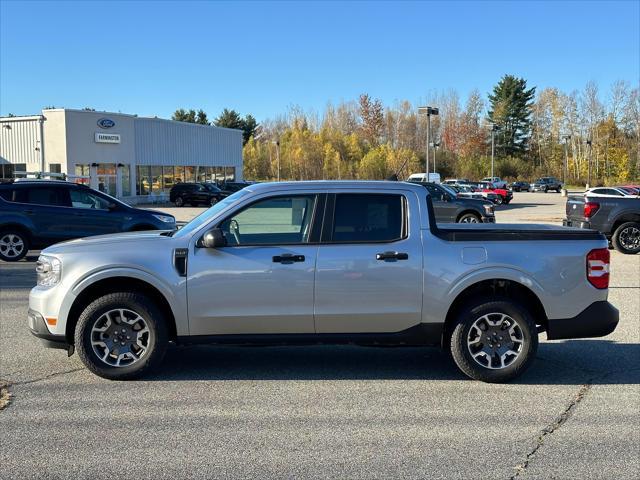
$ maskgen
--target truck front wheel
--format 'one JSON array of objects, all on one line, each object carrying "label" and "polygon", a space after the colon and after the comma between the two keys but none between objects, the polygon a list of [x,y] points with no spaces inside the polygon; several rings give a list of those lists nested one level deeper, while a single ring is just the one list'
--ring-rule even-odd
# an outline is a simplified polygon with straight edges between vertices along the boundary
[{"label": "truck front wheel", "polygon": [[76,349],[81,360],[90,371],[104,378],[116,380],[127,380],[140,377],[160,364],[166,349],[168,338],[168,333],[163,315],[151,299],[143,295],[131,292],[118,292],[105,295],[90,303],[82,313],[77,323],[74,336]]},{"label": "truck front wheel", "polygon": [[451,338],[451,351],[455,362],[462,372],[471,378],[485,382],[498,383],[509,381],[519,376],[529,367],[536,355],[538,344],[537,328],[534,321],[526,309],[517,303],[507,299],[500,299],[495,301],[485,302],[478,300],[462,310],[458,316]]}]

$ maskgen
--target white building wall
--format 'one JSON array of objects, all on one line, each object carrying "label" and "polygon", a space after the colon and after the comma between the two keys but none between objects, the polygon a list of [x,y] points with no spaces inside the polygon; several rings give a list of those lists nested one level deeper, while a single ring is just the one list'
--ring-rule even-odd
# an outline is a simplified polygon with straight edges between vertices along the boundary
[{"label": "white building wall", "polygon": [[40,119],[39,115],[30,117],[6,117],[0,118],[0,163],[9,164],[26,164],[26,171],[37,171],[41,170]]}]

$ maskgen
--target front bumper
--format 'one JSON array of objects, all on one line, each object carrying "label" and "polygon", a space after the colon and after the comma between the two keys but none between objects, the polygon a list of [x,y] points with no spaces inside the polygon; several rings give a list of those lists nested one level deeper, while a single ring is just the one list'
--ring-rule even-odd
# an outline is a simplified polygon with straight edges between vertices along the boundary
[{"label": "front bumper", "polygon": [[39,313],[29,308],[28,313],[28,325],[31,333],[42,341],[46,347],[51,348],[67,349],[69,345],[66,340],[65,335],[59,335],[51,334],[46,326],[44,317]]},{"label": "front bumper", "polygon": [[568,219],[564,218],[566,219],[563,219],[563,226],[569,227],[573,227],[585,229],[592,229],[590,222],[586,221],[576,221]]},{"label": "front bumper", "polygon": [[485,223],[496,223],[496,221],[495,216],[485,216],[483,217],[482,218],[482,222]]},{"label": "front bumper", "polygon": [[548,319],[547,336],[549,340],[598,337],[606,336],[614,331],[619,321],[619,311],[607,301],[596,301],[576,316],[572,318],[560,319]]}]

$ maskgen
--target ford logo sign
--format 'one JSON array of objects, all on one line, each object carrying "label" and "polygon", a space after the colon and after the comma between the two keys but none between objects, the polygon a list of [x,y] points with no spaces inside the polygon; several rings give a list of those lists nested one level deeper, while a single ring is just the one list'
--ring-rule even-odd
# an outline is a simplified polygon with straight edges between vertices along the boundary
[{"label": "ford logo sign", "polygon": [[115,126],[115,122],[113,120],[106,118],[102,118],[97,121],[97,125],[101,128],[106,129],[111,128]]}]

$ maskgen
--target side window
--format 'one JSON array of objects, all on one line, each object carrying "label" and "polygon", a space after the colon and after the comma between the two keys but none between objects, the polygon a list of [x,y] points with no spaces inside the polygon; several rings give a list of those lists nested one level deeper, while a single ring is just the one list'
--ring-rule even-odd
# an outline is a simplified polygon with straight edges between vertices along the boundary
[{"label": "side window", "polygon": [[397,240],[403,237],[404,216],[403,211],[403,199],[401,195],[371,194],[337,194],[336,199],[332,237],[332,242],[388,242]]},{"label": "side window", "polygon": [[10,188],[2,188],[4,189],[0,189],[0,197],[4,200],[9,202],[13,202],[14,201],[13,196],[14,189]]},{"label": "side window", "polygon": [[437,187],[433,185],[426,185],[427,190],[428,190],[430,195],[431,195],[433,201],[442,201],[444,200],[442,191]]},{"label": "side window", "polygon": [[69,195],[66,189],[53,187],[46,187],[34,187],[27,189],[27,203],[32,204],[52,206],[59,206],[70,207]]},{"label": "side window", "polygon": [[96,209],[107,210],[109,206],[109,202],[106,200],[86,190],[76,188],[70,190],[71,205],[75,208]]},{"label": "side window", "polygon": [[255,203],[222,222],[221,227],[230,246],[253,245],[288,244],[308,243],[315,201],[315,195],[299,195],[301,196],[275,197],[262,200]]}]

